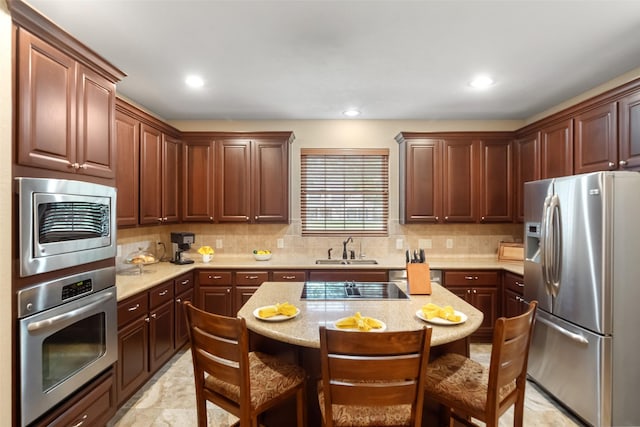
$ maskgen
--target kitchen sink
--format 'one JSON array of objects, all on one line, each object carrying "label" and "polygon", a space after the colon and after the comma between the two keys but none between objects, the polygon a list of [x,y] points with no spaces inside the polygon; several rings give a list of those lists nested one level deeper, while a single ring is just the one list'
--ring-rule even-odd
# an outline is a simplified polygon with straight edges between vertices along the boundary
[{"label": "kitchen sink", "polygon": [[319,259],[315,261],[315,264],[322,265],[375,265],[379,263],[375,260],[371,259],[359,259],[361,260],[351,259],[346,260],[340,259]]}]

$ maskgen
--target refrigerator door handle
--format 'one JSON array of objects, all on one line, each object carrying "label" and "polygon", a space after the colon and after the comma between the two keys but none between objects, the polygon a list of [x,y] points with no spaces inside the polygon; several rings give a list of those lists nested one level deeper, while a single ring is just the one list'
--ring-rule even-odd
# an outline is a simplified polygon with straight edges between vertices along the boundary
[{"label": "refrigerator door handle", "polygon": [[550,281],[549,276],[549,268],[550,262],[549,258],[550,252],[549,242],[550,226],[550,212],[549,208],[551,200],[551,196],[547,196],[544,201],[541,227],[540,242],[540,250],[541,270],[542,278],[546,290],[548,294],[550,293],[549,284]]},{"label": "refrigerator door handle", "polygon": [[552,329],[569,338],[574,341],[578,342],[578,343],[587,345],[590,342],[586,338],[579,334],[574,333],[565,329],[558,325],[542,317],[536,317],[535,321],[543,323]]},{"label": "refrigerator door handle", "polygon": [[550,273],[549,278],[549,288],[552,296],[557,296],[559,291],[562,265],[562,228],[560,218],[560,203],[558,195],[554,194],[551,198],[549,208],[549,213],[550,221],[549,227],[551,231],[549,239],[551,250],[549,269]]}]

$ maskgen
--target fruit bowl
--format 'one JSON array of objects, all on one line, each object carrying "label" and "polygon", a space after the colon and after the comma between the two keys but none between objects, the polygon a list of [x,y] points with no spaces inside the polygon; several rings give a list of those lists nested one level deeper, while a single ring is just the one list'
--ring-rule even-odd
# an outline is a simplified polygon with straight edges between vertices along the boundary
[{"label": "fruit bowl", "polygon": [[258,261],[266,261],[271,259],[272,255],[270,251],[268,250],[254,250],[253,253],[254,258]]}]

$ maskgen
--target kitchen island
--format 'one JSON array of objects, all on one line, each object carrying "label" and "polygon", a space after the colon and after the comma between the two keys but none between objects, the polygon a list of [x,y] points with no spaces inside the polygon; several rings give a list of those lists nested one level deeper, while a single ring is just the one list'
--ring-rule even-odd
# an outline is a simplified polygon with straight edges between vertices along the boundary
[{"label": "kitchen island", "polygon": [[[250,333],[250,345],[252,349],[278,355],[292,362],[300,364],[308,372],[307,395],[308,426],[320,425],[320,415],[316,391],[316,383],[320,377],[319,336],[319,326],[330,326],[338,319],[353,315],[358,311],[364,316],[376,318],[386,324],[386,331],[415,330],[427,325],[433,328],[430,354],[431,358],[446,352],[456,352],[469,355],[469,336],[481,325],[483,318],[482,312],[439,285],[432,282],[432,295],[410,295],[408,299],[388,299],[366,300],[359,299],[335,300],[305,300],[301,299],[304,282],[264,282],[239,311],[238,316],[245,319]],[[416,316],[416,312],[429,302],[442,306],[449,305],[468,316],[463,324],[445,326],[427,323]],[[261,307],[284,302],[294,304],[300,311],[298,315],[290,319],[277,322],[259,319],[254,316],[254,311]],[[269,413],[264,421],[264,425],[294,425],[289,417],[296,412],[294,407],[285,407],[277,412]],[[438,419],[439,407],[426,399],[423,425],[436,425],[442,421]],[[353,332],[357,333],[376,333],[374,332]]]}]

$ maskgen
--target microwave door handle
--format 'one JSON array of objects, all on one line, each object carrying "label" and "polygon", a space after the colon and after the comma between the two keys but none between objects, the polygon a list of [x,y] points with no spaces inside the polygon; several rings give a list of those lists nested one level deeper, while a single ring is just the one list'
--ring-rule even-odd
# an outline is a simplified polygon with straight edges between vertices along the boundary
[{"label": "microwave door handle", "polygon": [[92,302],[77,309],[44,320],[28,323],[27,328],[28,332],[39,332],[51,329],[55,329],[59,323],[63,322],[71,318],[76,317],[92,310],[106,301],[113,298],[115,296],[111,291],[103,295],[99,298]]}]

